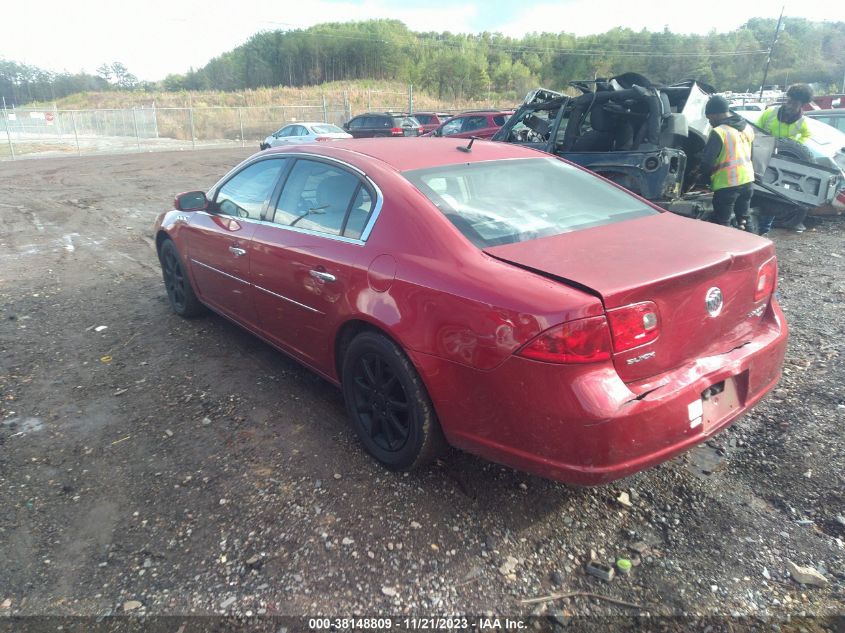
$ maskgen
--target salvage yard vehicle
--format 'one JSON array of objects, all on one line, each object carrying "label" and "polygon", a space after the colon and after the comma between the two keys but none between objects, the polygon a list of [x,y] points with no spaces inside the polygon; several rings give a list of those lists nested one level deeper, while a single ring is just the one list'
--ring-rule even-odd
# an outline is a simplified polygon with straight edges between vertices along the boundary
[{"label": "salvage yard vehicle", "polygon": [[420,123],[421,129],[421,134],[424,135],[432,131],[445,122],[453,117],[453,114],[438,112],[414,112],[412,116]]},{"label": "salvage yard vehicle", "polygon": [[402,113],[382,112],[360,114],[343,124],[343,129],[356,138],[402,137],[407,136],[418,136],[422,135],[420,123],[415,118]]},{"label": "salvage yard vehicle", "polygon": [[528,148],[490,141],[442,139],[353,140],[263,151],[238,165],[209,190],[177,194],[173,210],[161,213],[155,224],[156,243],[170,306],[180,316],[193,318],[209,306],[342,388],[350,422],[368,452],[390,469],[410,469],[431,461],[445,442],[497,462],[576,485],[602,484],[663,462],[720,431],[761,400],[779,380],[788,330],[775,295],[777,265],[773,242],[751,234],[675,216],[568,161]]},{"label": "salvage yard vehicle", "polygon": [[457,138],[482,138],[489,139],[503,126],[514,111],[508,111],[492,110],[490,111],[476,111],[466,112],[456,115],[426,135],[436,137],[447,136]]},{"label": "salvage yard vehicle", "polygon": [[352,138],[352,136],[337,126],[323,122],[300,122],[287,125],[265,139],[259,146],[263,150],[272,147],[310,143]]},{"label": "salvage yard vehicle", "polygon": [[[712,212],[712,193],[697,168],[710,131],[703,109],[714,88],[689,80],[667,86],[654,85],[643,75],[627,73],[605,80],[569,82],[583,94],[575,98],[542,88],[529,94],[519,109],[492,139],[499,141],[521,144],[561,156],[596,172],[670,211],[690,217],[705,218]],[[823,207],[833,202],[843,179],[840,169],[776,154],[777,140],[761,131],[754,140],[755,190],[752,207]]]}]

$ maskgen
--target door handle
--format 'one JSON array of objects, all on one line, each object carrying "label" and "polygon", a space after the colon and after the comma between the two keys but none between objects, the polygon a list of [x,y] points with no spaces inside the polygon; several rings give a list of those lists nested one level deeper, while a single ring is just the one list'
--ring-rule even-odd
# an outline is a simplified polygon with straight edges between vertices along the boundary
[{"label": "door handle", "polygon": [[240,257],[246,254],[246,250],[235,246],[230,246],[228,249],[231,253],[237,257]]},{"label": "door handle", "polygon": [[336,282],[336,277],[329,273],[318,270],[310,270],[309,273],[313,278],[327,282]]}]

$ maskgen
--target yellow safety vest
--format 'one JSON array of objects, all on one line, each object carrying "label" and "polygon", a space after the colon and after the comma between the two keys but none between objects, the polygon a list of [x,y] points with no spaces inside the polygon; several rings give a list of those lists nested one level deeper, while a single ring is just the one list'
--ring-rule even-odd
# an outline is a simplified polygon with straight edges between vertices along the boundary
[{"label": "yellow safety vest", "polygon": [[768,133],[777,138],[790,138],[798,142],[803,143],[811,136],[805,117],[801,116],[798,120],[792,123],[785,123],[779,120],[778,115],[781,108],[778,106],[765,110],[758,120],[757,125]]},{"label": "yellow safety vest", "polygon": [[714,128],[714,132],[718,134],[722,142],[722,149],[714,166],[711,176],[711,189],[715,191],[725,188],[746,184],[754,181],[754,171],[751,156],[754,133],[751,126],[747,125],[744,130],[740,131],[728,125],[721,125]]}]

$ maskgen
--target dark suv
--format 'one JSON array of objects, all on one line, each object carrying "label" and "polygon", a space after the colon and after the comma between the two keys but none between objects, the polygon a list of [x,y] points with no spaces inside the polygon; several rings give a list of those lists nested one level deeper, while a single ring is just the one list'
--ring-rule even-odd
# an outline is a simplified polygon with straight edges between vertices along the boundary
[{"label": "dark suv", "polygon": [[343,125],[344,129],[355,138],[390,137],[421,136],[421,127],[417,119],[401,114],[380,112],[382,113],[366,113],[356,116]]}]

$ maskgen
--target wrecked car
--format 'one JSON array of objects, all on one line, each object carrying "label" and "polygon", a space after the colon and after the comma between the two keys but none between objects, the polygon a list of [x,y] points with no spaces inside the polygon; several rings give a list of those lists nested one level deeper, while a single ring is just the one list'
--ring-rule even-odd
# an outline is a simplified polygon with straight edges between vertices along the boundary
[{"label": "wrecked car", "polygon": [[[704,107],[714,88],[690,79],[668,86],[657,85],[638,73],[627,73],[608,79],[569,82],[583,94],[574,97],[542,88],[529,93],[522,105],[492,140],[520,144],[558,155],[589,169],[668,210],[689,217],[705,219],[712,211],[712,192],[699,169],[701,155],[710,132],[710,126],[704,114]],[[806,208],[825,207],[833,202],[843,182],[842,172],[838,169],[777,152],[784,142],[756,129],[753,158],[756,178],[752,208],[776,209],[778,217],[789,217]]]}]

